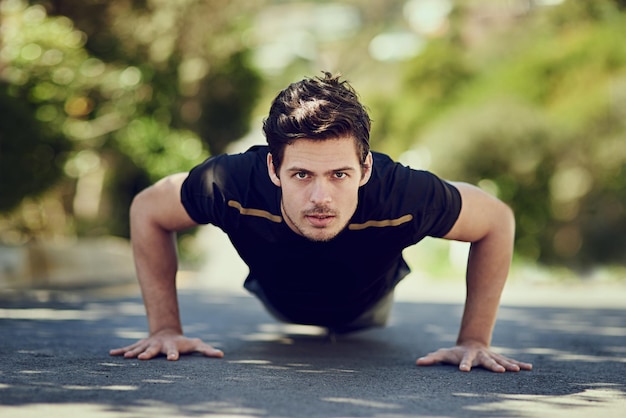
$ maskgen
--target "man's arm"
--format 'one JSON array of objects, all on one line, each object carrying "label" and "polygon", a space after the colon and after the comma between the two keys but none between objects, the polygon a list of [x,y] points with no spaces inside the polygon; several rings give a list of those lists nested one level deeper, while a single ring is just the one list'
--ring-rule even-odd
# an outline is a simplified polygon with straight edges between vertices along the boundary
[{"label": "man's arm", "polygon": [[530,370],[533,365],[514,360],[492,352],[489,348],[502,292],[508,274],[513,251],[515,225],[513,213],[504,203],[475,187],[461,183],[455,183],[462,196],[462,210],[456,223],[444,238],[451,240],[471,242],[471,246],[467,269],[467,293],[465,307],[456,346],[452,348],[439,350],[417,360],[417,365],[429,365],[442,362],[447,363],[458,364],[461,371],[470,371],[472,366],[480,366],[495,372]]},{"label": "man's arm", "polygon": [[150,359],[160,354],[165,354],[168,360],[177,360],[180,353],[200,352],[210,357],[222,357],[223,353],[197,339],[184,338],[180,319],[176,288],[176,278],[178,263],[176,245],[176,232],[197,225],[188,215],[180,200],[180,190],[187,173],[182,173],[167,177],[138,194],[133,201],[130,212],[131,238],[137,276],[141,289],[149,325],[149,337],[126,347],[111,350],[110,355],[123,355],[128,358]]}]

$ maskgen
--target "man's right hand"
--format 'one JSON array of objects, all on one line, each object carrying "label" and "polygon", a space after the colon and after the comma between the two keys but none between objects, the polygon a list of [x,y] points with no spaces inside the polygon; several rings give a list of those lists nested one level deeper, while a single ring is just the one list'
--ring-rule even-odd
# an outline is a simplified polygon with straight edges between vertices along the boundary
[{"label": "man's right hand", "polygon": [[223,352],[214,348],[198,339],[189,339],[182,334],[176,288],[176,277],[178,265],[176,246],[176,232],[196,226],[196,222],[189,216],[180,199],[182,185],[187,177],[187,173],[179,173],[167,177],[139,193],[133,200],[130,211],[131,240],[135,264],[149,323],[150,336],[126,347],[110,350],[111,355],[148,360],[163,353],[170,360],[178,360],[180,354],[198,352],[209,357],[223,358]]},{"label": "man's right hand", "polygon": [[126,358],[137,358],[141,360],[147,360],[159,355],[163,354],[167,356],[167,360],[173,361],[178,360],[180,354],[185,354],[197,352],[209,357],[218,358],[222,358],[225,354],[220,350],[216,349],[197,338],[188,338],[178,332],[171,330],[164,330],[156,333],[131,345],[124,347],[110,350],[110,355],[114,356],[118,356],[122,355]]}]

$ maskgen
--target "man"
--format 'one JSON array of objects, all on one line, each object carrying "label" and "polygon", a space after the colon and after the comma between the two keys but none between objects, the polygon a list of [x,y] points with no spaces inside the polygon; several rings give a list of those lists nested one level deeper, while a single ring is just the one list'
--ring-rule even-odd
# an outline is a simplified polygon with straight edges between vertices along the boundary
[{"label": "man", "polygon": [[275,98],[263,127],[269,147],[254,147],[242,154],[212,157],[188,173],[169,176],[137,195],[130,210],[132,245],[149,324],[150,336],[127,347],[111,350],[111,354],[146,360],[165,353],[168,360],[177,360],[181,353],[199,352],[210,357],[222,357],[224,353],[201,341],[183,336],[176,293],[175,277],[177,269],[175,231],[210,222],[224,230],[251,271],[244,286],[258,297],[275,317],[288,322],[323,326],[334,332],[347,332],[385,324],[396,284],[409,272],[400,252],[427,236],[472,242],[467,271],[467,299],[456,346],[431,353],[417,360],[417,365],[429,365],[441,362],[455,364],[464,372],[477,365],[496,372],[530,370],[532,366],[494,353],[489,348],[499,302],[511,260],[514,225],[513,213],[505,204],[474,187],[460,183],[450,184],[427,172],[409,169],[369,150],[370,119],[350,84],[325,72],[325,77],[306,79],[290,85]]}]

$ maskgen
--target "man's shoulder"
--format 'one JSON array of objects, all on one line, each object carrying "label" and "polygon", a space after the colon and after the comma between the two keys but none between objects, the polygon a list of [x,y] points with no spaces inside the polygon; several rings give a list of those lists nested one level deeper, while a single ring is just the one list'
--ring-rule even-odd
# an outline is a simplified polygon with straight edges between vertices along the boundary
[{"label": "man's shoulder", "polygon": [[426,202],[433,192],[433,190],[441,188],[446,182],[433,173],[427,170],[418,168],[414,168],[394,160],[389,156],[385,154],[372,152],[373,158],[373,168],[371,178],[362,188],[363,198],[373,196],[374,199],[391,204],[395,207],[398,200],[411,201],[413,206],[420,202]]},{"label": "man's shoulder", "polygon": [[223,228],[229,221],[229,214],[236,213],[227,208],[234,207],[242,207],[268,210],[275,200],[276,190],[267,173],[266,157],[267,153],[267,147],[255,146],[242,153],[234,154],[222,154],[211,157],[191,170],[181,190],[181,199],[189,214],[197,223],[212,223]]},{"label": "man's shoulder", "polygon": [[231,177],[241,175],[246,175],[253,171],[266,169],[266,158],[268,151],[268,146],[256,145],[240,153],[226,153],[217,155],[210,157],[202,163],[195,167],[194,170],[206,171],[210,170],[221,176]]},{"label": "man's shoulder", "polygon": [[385,182],[392,181],[400,181],[404,182],[409,177],[415,181],[432,175],[432,173],[422,169],[413,168],[393,159],[393,158],[386,154],[378,152],[372,152],[373,160],[373,179]]},{"label": "man's shoulder", "polygon": [[220,162],[225,163],[240,163],[247,162],[248,164],[252,162],[260,162],[265,164],[267,155],[269,151],[268,146],[262,145],[254,145],[247,149],[246,151],[238,153],[234,153],[222,154],[216,157]]},{"label": "man's shoulder", "polygon": [[394,164],[395,162],[390,156],[384,153],[375,151],[371,151],[374,162],[374,163],[379,162],[377,163],[388,164]]}]

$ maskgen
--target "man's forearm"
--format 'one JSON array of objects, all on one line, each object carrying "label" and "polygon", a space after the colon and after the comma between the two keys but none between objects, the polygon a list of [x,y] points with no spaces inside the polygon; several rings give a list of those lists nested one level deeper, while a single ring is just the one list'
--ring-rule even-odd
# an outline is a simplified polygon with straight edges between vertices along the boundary
[{"label": "man's forearm", "polygon": [[149,202],[134,202],[131,211],[131,237],[137,275],[141,289],[148,320],[150,334],[167,329],[182,333],[176,289],[176,276],[178,264],[176,248],[175,233],[165,230],[146,216],[146,206]]},{"label": "man's forearm", "polygon": [[477,342],[489,346],[504,285],[509,271],[513,248],[514,224],[511,214],[507,213],[503,216],[502,227],[494,229],[480,241],[472,243],[468,260],[467,277],[467,294],[464,312],[457,343]]}]

